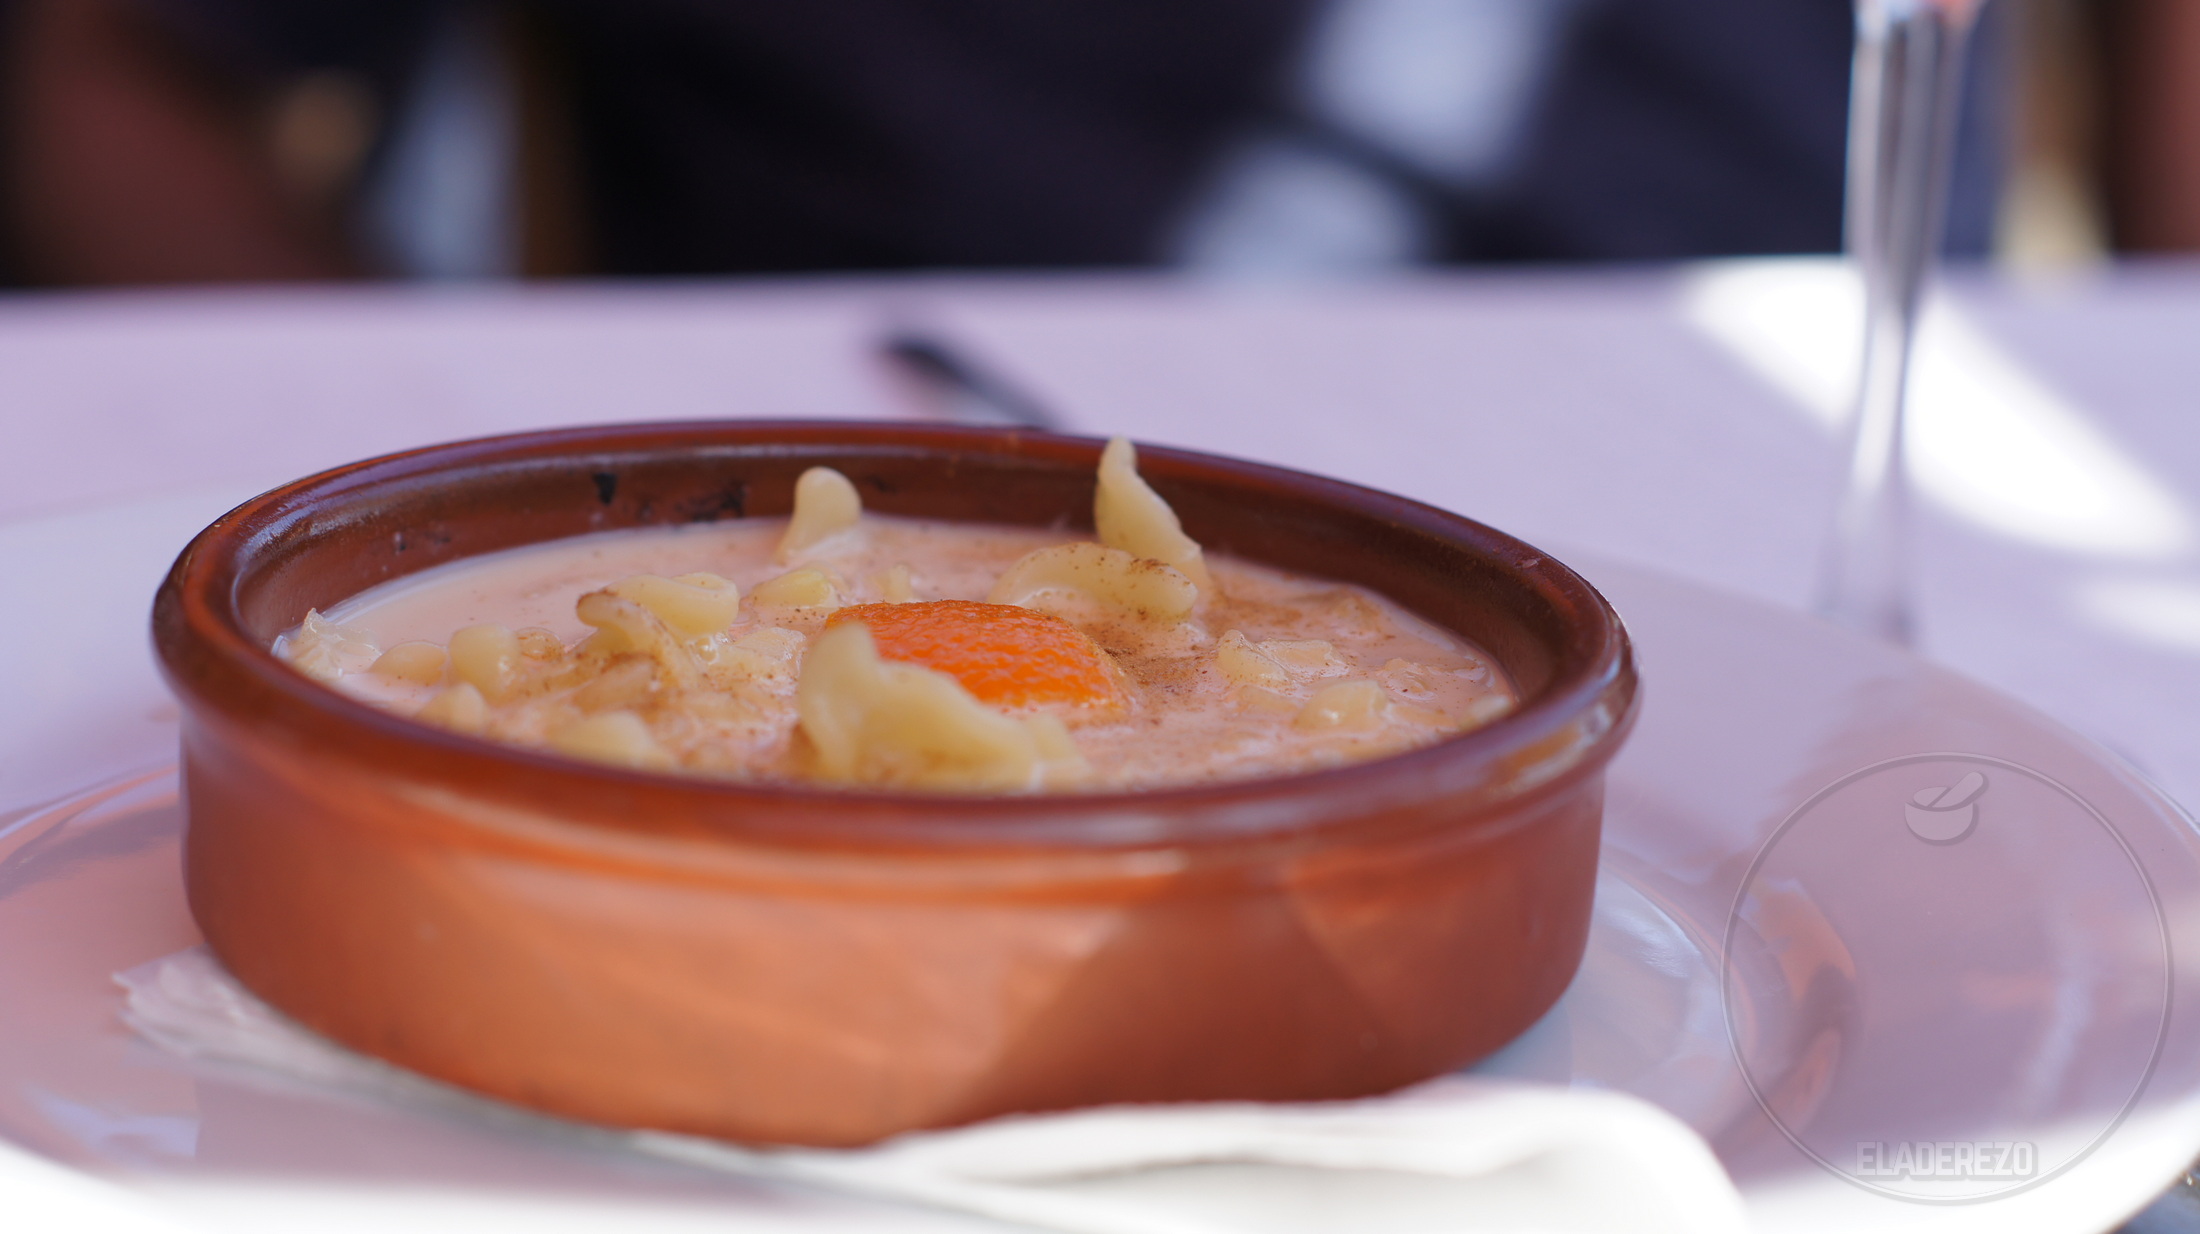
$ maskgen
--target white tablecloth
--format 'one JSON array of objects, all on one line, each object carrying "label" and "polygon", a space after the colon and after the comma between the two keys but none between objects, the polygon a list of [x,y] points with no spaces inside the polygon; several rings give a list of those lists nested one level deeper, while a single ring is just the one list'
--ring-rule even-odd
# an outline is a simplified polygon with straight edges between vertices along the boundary
[{"label": "white tablecloth", "polygon": [[[464,290],[398,289],[34,296],[0,300],[0,524],[168,494],[207,506],[332,464],[433,440],[593,421],[726,416],[906,417],[916,408],[872,350],[889,321],[926,320],[1055,406],[1076,429],[1235,453],[1387,487],[1469,514],[1559,550],[1578,545],[1783,604],[1805,604],[1839,475],[1838,435],[1794,382],[1783,385],[1705,309],[1705,270],[1556,275],[1455,274],[1340,288],[1217,288],[1155,277],[851,280]],[[2184,802],[2200,795],[2200,547],[2006,533],[1928,496],[1922,503],[1916,561],[1925,652],[2029,701],[2118,750]],[[2200,520],[2200,267],[2159,266],[2053,286],[1956,277],[1950,290],[1993,362],[2083,425],[2124,466],[2096,481],[2168,495],[2182,518]],[[0,809],[74,787],[49,749],[0,750]],[[29,702],[82,703],[89,672],[0,658],[0,685]],[[1724,310],[1809,352],[1829,323],[1792,308],[1777,288]],[[2008,477],[2053,520],[2061,478]],[[1956,443],[1990,474],[1998,430],[1987,421],[1981,441]]]}]

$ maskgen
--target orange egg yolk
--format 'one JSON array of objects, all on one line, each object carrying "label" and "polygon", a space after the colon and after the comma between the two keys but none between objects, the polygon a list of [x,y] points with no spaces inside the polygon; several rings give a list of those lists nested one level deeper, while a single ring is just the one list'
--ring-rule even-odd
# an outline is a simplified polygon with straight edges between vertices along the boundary
[{"label": "orange egg yolk", "polygon": [[952,675],[980,702],[999,707],[1111,711],[1123,705],[1124,689],[1120,673],[1106,653],[1073,625],[1049,614],[1018,606],[956,600],[860,605],[840,609],[827,620],[828,628],[852,621],[865,624],[882,659],[919,665]]}]

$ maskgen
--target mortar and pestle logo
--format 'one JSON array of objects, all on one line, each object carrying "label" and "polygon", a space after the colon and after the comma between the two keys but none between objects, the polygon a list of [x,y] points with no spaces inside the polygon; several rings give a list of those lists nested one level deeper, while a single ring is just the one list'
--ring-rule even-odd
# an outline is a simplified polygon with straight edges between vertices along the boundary
[{"label": "mortar and pestle logo", "polygon": [[1987,789],[1988,781],[1981,772],[1974,770],[1967,773],[1952,785],[1942,788],[1930,787],[1917,791],[1903,807],[1908,828],[1921,840],[1936,845],[1954,844],[1968,836],[1976,824],[1978,816],[1977,800]]}]

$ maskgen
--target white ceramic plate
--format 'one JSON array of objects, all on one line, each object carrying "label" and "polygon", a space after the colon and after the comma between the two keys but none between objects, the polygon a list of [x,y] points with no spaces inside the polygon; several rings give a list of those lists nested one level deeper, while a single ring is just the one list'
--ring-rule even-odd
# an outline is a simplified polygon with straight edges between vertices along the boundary
[{"label": "white ceramic plate", "polygon": [[[2200,1030],[2174,943],[2200,929],[2200,836],[2176,809],[2099,749],[1986,688],[1800,617],[1617,565],[1586,563],[1634,630],[1648,686],[1641,727],[1613,770],[1597,924],[1582,974],[1558,1008],[1486,1069],[1631,1091],[1663,1104],[1704,1132],[1738,1179],[1760,1230],[2102,1231],[2143,1205],[2200,1151]],[[625,1158],[480,1113],[403,1110],[170,1060],[121,1028],[110,974],[197,941],[181,898],[173,776],[161,767],[174,719],[144,652],[141,615],[161,564],[236,493],[203,493],[0,529],[0,577],[43,579],[89,619],[67,621],[32,605],[0,610],[0,790],[0,1134],[53,1158],[121,1179],[179,1215],[223,1229],[474,1229],[491,1220],[558,1228],[939,1231],[999,1226]]]}]

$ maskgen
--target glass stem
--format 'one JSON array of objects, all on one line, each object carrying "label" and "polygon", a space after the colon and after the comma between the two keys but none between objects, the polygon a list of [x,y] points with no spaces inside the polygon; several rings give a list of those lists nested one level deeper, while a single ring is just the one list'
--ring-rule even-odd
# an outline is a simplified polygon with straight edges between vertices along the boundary
[{"label": "glass stem", "polygon": [[1852,76],[1846,226],[1849,255],[1863,285],[1865,321],[1848,472],[1827,552],[1817,611],[1829,619],[1872,636],[1907,645],[1914,633],[1908,569],[1908,497],[1904,458],[1904,423],[1910,362],[1926,285],[1942,235],[1966,43],[1972,22],[1969,5],[1925,0],[1858,0],[1858,37]]}]

